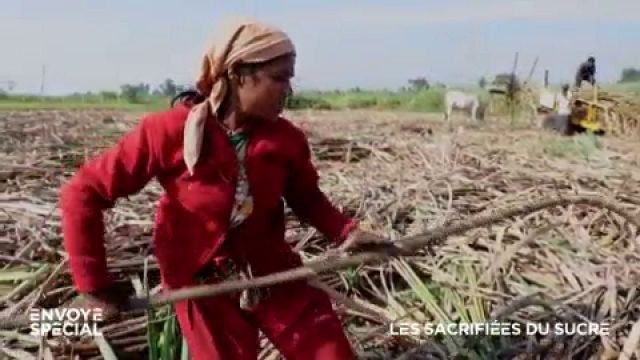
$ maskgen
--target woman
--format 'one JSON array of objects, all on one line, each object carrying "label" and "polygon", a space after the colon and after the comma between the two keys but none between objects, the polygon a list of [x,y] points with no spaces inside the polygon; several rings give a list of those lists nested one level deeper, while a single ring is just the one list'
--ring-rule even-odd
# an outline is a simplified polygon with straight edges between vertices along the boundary
[{"label": "woman", "polygon": [[[154,252],[159,264],[163,287],[170,289],[222,281],[232,276],[259,276],[300,266],[301,259],[284,240],[285,226],[283,198],[301,220],[308,222],[346,251],[367,244],[387,243],[386,239],[358,229],[356,223],[336,209],[318,187],[318,175],[311,161],[308,143],[302,131],[280,116],[286,96],[290,94],[295,61],[295,49],[287,35],[277,28],[256,22],[240,22],[220,36],[204,57],[197,85],[199,95],[178,103],[169,110],[146,116],[114,146],[82,166],[61,192],[64,240],[75,287],[83,295],[82,306],[103,308],[110,315],[116,313],[121,297],[117,296],[107,271],[103,235],[103,210],[114,205],[116,200],[141,190],[152,178],[156,178],[165,190],[158,207],[155,221]],[[326,294],[301,280],[236,295],[182,301],[175,304],[176,315],[193,359],[257,359],[258,329],[262,331],[288,359],[353,359],[354,354]]]}]

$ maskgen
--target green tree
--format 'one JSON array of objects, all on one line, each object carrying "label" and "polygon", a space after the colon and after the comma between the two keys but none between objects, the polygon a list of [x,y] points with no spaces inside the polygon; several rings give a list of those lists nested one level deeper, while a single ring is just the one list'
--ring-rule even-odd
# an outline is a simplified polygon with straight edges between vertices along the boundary
[{"label": "green tree", "polygon": [[178,87],[175,82],[175,81],[169,78],[167,78],[159,87],[158,89],[160,94],[168,97],[172,97],[178,94]]},{"label": "green tree", "polygon": [[140,83],[136,85],[129,84],[125,84],[121,86],[121,96],[127,101],[131,103],[138,103],[142,102],[145,97],[149,96],[149,84]]},{"label": "green tree", "polygon": [[117,100],[118,96],[119,95],[115,92],[111,91],[104,91],[100,92],[100,96],[101,96],[103,100]]},{"label": "green tree", "polygon": [[626,68],[622,70],[621,75],[619,82],[619,83],[632,82],[636,82],[640,81],[640,69],[632,68]]},{"label": "green tree", "polygon": [[417,91],[418,90],[425,90],[429,89],[430,85],[426,78],[422,77],[418,77],[420,78],[409,79],[408,81],[410,88]]}]

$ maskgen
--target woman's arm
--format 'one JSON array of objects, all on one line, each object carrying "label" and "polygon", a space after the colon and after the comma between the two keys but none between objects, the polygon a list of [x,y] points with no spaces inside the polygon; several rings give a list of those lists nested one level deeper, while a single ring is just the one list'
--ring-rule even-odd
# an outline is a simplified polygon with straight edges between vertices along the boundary
[{"label": "woman's arm", "polygon": [[117,199],[134,193],[142,189],[159,170],[159,158],[155,152],[153,126],[157,126],[156,121],[152,116],[147,116],[132,130],[126,134],[113,146],[81,166],[77,172],[60,190],[60,206],[62,213],[62,229],[64,240],[64,245],[69,257],[69,265],[77,292],[90,293],[106,289],[111,285],[111,280],[107,271],[104,238],[103,210],[114,206]]},{"label": "woman's arm", "polygon": [[356,222],[339,211],[329,200],[319,187],[318,182],[319,176],[311,160],[311,154],[308,142],[301,131],[298,137],[292,141],[297,141],[294,147],[294,159],[289,170],[289,176],[287,180],[285,192],[285,199],[288,205],[301,220],[310,224],[334,242],[339,243],[343,242],[352,230],[357,227]]}]

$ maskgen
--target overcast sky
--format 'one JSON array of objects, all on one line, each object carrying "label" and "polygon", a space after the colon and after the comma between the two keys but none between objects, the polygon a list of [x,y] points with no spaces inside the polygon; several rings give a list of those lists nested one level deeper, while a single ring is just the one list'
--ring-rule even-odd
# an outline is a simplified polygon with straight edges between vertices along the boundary
[{"label": "overcast sky", "polygon": [[3,80],[15,80],[18,92],[40,92],[42,66],[46,64],[45,93],[52,94],[119,88],[122,83],[149,82],[153,87],[168,77],[183,83],[192,83],[202,54],[209,43],[211,32],[224,17],[235,15],[251,15],[280,26],[291,35],[299,51],[296,82],[298,87],[323,89],[359,87],[368,88],[396,88],[405,84],[408,78],[419,76],[447,83],[475,83],[481,76],[510,71],[515,51],[520,53],[519,74],[525,77],[537,55],[540,59],[533,79],[541,83],[545,69],[549,69],[552,82],[570,81],[578,64],[591,54],[598,59],[598,78],[602,81],[616,81],[623,67],[640,66],[640,0],[425,0],[421,1],[341,0],[308,1],[300,0],[239,0],[231,1],[181,0],[92,1],[80,0],[0,0],[0,88],[4,88]]}]

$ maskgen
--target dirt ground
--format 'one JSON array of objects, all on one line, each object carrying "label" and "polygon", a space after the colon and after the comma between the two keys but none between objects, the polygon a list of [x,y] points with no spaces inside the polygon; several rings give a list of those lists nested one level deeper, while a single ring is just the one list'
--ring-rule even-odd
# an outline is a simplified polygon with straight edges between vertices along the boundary
[{"label": "dirt ground", "polygon": [[[442,239],[437,247],[379,265],[365,266],[321,276],[333,291],[337,309],[345,318],[345,328],[362,358],[391,358],[412,349],[424,356],[403,358],[439,358],[464,353],[482,357],[533,359],[535,354],[551,359],[578,358],[614,358],[627,348],[637,352],[640,335],[640,294],[636,291],[640,278],[638,228],[627,220],[640,212],[639,141],[589,136],[563,137],[526,126],[512,126],[507,120],[491,118],[480,124],[465,123],[463,117],[455,116],[453,124],[444,124],[440,114],[361,111],[301,111],[284,114],[307,132],[321,178],[321,187],[336,205],[362,222],[363,226],[399,240],[494,211],[559,196],[581,195],[601,196],[619,205],[622,213],[583,204],[555,206],[506,219]],[[6,271],[34,273],[28,280],[0,281],[0,317],[20,314],[32,306],[54,306],[74,296],[64,260],[56,201],[59,187],[83,161],[113,143],[143,115],[105,111],[36,111],[0,113],[0,265]],[[138,194],[125,199],[106,215],[109,269],[120,278],[139,286],[144,258],[150,261],[151,287],[157,293],[156,265],[150,253],[153,207],[161,189],[154,181]],[[401,336],[388,333],[389,325],[404,318],[419,322],[487,321],[507,306],[503,321],[580,321],[607,322],[618,326],[607,336],[534,336],[446,338],[414,334]],[[114,324],[106,334],[112,345],[133,353],[146,351],[145,314],[130,314],[129,323]],[[288,240],[306,260],[320,257],[328,245],[322,236],[290,214]],[[42,345],[59,355],[65,352],[62,340],[52,340],[43,345],[15,332],[0,332],[0,352],[35,354]],[[98,347],[89,340],[75,351],[99,359]],[[264,339],[261,358],[277,358],[277,352]],[[549,306],[541,307],[521,299],[534,295]],[[122,332],[136,323],[136,333]],[[508,308],[519,300],[520,307]]]}]

